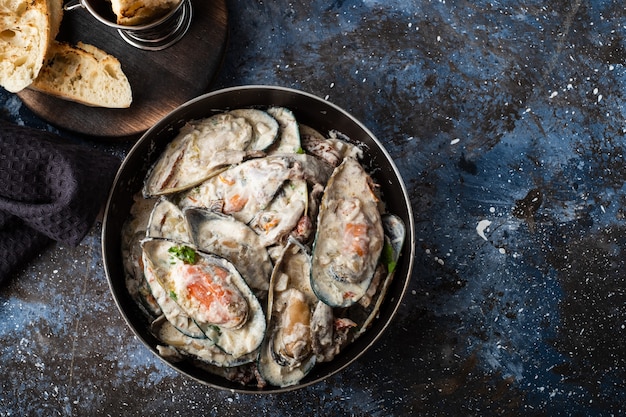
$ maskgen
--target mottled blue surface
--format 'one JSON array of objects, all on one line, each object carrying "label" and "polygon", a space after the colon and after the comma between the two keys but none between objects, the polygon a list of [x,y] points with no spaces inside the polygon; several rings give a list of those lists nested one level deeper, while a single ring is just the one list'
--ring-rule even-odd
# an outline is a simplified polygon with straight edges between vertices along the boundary
[{"label": "mottled blue surface", "polygon": [[[246,84],[272,84],[298,88],[326,98],[356,116],[383,142],[397,163],[412,197],[418,240],[414,277],[395,324],[383,340],[350,368],[322,383],[296,392],[273,396],[232,394],[205,387],[170,371],[133,337],[118,313],[108,289],[101,263],[98,225],[77,249],[54,245],[0,290],[0,415],[168,415],[251,416],[352,415],[357,416],[542,415],[602,416],[625,415],[626,397],[626,201],[624,151],[626,144],[626,10],[620,1],[307,1],[229,1],[230,41],[222,70],[212,88]],[[2,116],[24,124],[56,130],[31,115],[16,97],[1,90]],[[123,157],[130,144],[101,143],[81,138],[91,145]]]}]

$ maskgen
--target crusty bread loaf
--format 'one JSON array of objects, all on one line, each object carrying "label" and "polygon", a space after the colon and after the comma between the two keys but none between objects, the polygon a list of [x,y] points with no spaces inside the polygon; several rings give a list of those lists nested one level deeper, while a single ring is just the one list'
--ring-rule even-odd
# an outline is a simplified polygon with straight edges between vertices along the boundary
[{"label": "crusty bread loaf", "polygon": [[178,5],[181,0],[111,0],[113,11],[117,17],[117,25],[133,26],[146,24],[159,18],[165,15],[176,6]]},{"label": "crusty bread loaf", "polygon": [[59,31],[63,12],[62,5],[63,0],[0,0],[0,85],[10,92],[18,92],[28,86],[37,76],[42,66],[49,47]]},{"label": "crusty bread loaf", "polygon": [[68,100],[95,107],[122,108],[128,108],[132,101],[132,91],[126,75],[123,73],[120,62],[114,57],[92,45],[85,44],[80,42],[75,46],[62,42],[54,42],[51,46],[47,59],[38,76],[30,86],[30,88]]}]

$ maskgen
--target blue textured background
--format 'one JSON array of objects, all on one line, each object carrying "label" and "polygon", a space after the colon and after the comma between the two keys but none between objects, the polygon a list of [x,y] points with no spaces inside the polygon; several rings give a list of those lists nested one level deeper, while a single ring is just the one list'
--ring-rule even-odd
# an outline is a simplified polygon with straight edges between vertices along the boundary
[{"label": "blue textured background", "polygon": [[[233,416],[345,415],[366,416],[530,415],[618,416],[626,413],[626,271],[622,253],[626,248],[626,203],[624,151],[626,144],[626,39],[626,10],[620,1],[316,1],[306,2],[231,0],[229,4],[230,39],[223,66],[212,88],[249,84],[273,84],[306,90],[342,107],[362,121],[385,144],[404,177],[412,199],[418,240],[414,277],[396,321],[383,340],[350,368],[322,383],[296,392],[274,396],[234,394],[210,389],[173,373],[138,342],[120,317],[108,290],[101,263],[98,225],[77,249],[54,245],[0,290],[0,415],[182,415]],[[16,96],[1,90],[2,116],[19,123],[57,131],[29,113]],[[123,157],[131,144],[100,143],[81,137],[86,144]]]}]

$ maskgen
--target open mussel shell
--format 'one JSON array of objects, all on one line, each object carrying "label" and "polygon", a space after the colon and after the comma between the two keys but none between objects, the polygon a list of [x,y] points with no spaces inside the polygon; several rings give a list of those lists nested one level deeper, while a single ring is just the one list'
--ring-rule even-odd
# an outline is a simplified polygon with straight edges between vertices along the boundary
[{"label": "open mussel shell", "polygon": [[[197,338],[189,337],[173,326],[171,322],[162,315],[152,322],[151,329],[165,345],[159,346],[161,355],[172,361],[179,361],[186,357],[204,364],[219,367],[231,367],[243,365],[256,360],[259,352],[255,351],[236,357],[225,352],[217,346],[214,342],[207,338]],[[164,353],[165,349],[170,350],[170,356]]]},{"label": "open mussel shell", "polygon": [[377,317],[382,304],[392,283],[395,276],[397,266],[406,237],[406,229],[404,223],[399,217],[392,214],[387,213],[382,216],[382,221],[385,237],[385,245],[380,263],[380,271],[381,279],[377,286],[377,290],[372,299],[368,300],[366,306],[361,304],[354,307],[351,312],[352,317],[361,317],[358,323],[358,328],[353,335],[354,340],[366,332]]},{"label": "open mussel shell", "polygon": [[[193,332],[198,330],[225,352],[236,357],[246,355],[258,349],[265,333],[265,317],[260,303],[236,268],[226,259],[202,252],[191,246],[166,239],[148,238],[142,241],[143,255],[145,269],[163,289],[163,296],[169,297],[170,303],[179,305],[180,314],[174,311],[174,318],[179,318],[184,313],[182,319],[190,321],[190,326],[184,326],[183,333],[197,337]],[[193,254],[192,260],[178,258],[174,254],[184,252],[189,256],[189,250]],[[213,307],[228,301],[231,303],[223,311]],[[181,324],[181,320],[176,320],[176,327]]]},{"label": "open mussel shell", "polygon": [[276,140],[278,137],[280,127],[277,120],[265,111],[257,109],[247,109],[236,109],[229,112],[232,115],[246,119],[252,127],[253,134],[252,141],[250,148],[257,150],[265,150],[271,146]]},{"label": "open mussel shell", "polygon": [[333,307],[348,307],[363,297],[370,285],[384,244],[384,233],[378,205],[378,199],[371,188],[369,176],[356,159],[349,157],[336,168],[327,185],[321,203],[312,257],[311,285],[320,300]]},{"label": "open mussel shell", "polygon": [[279,387],[287,387],[295,384],[303,378],[313,367],[316,361],[313,349],[312,320],[314,310],[318,300],[310,285],[311,261],[306,249],[295,240],[290,240],[286,245],[273,270],[270,285],[270,291],[268,297],[267,331],[262,345],[258,363],[258,368],[260,373],[267,382]]},{"label": "open mussel shell", "polygon": [[[271,86],[243,86],[214,91],[190,101],[170,113],[144,134],[134,145],[125,158],[117,174],[109,196],[103,221],[102,244],[104,267],[112,294],[119,310],[133,332],[156,356],[177,371],[205,384],[232,392],[251,393],[277,393],[301,388],[319,382],[344,369],[363,355],[373,344],[382,339],[383,334],[393,322],[393,318],[400,306],[412,273],[415,249],[414,220],[407,189],[392,158],[372,132],[350,114],[328,101],[305,92],[287,88]],[[266,109],[270,107],[283,107],[291,110],[299,122],[325,134],[332,130],[343,133],[363,151],[362,162],[379,185],[387,211],[399,217],[406,227],[406,239],[385,299],[380,306],[378,318],[372,322],[370,328],[329,362],[319,363],[297,384],[286,387],[268,386],[264,388],[245,386],[209,372],[188,360],[175,362],[166,361],[159,355],[157,347],[162,343],[150,332],[151,323],[132,298],[126,289],[123,261],[120,250],[122,229],[129,216],[136,195],[142,191],[147,172],[181,128],[187,121],[205,118],[217,113],[240,108],[255,108]]]}]

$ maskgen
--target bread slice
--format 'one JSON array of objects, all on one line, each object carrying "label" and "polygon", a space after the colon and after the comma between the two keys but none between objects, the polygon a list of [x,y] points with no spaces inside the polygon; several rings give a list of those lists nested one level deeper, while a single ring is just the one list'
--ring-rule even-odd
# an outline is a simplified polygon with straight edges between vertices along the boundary
[{"label": "bread slice", "polygon": [[132,101],[132,93],[129,81],[122,70],[120,62],[114,57],[94,46],[80,42],[75,46],[62,42],[55,41],[52,45],[47,59],[38,76],[30,86],[32,89],[64,99],[95,107],[120,108],[128,108]]},{"label": "bread slice", "polygon": [[147,24],[164,16],[179,4],[181,0],[111,0],[113,11],[117,17],[117,25],[133,26]]},{"label": "bread slice", "polygon": [[0,85],[10,92],[19,92],[30,84],[37,76],[44,62],[49,47],[58,33],[63,13],[63,0],[0,0]]}]

